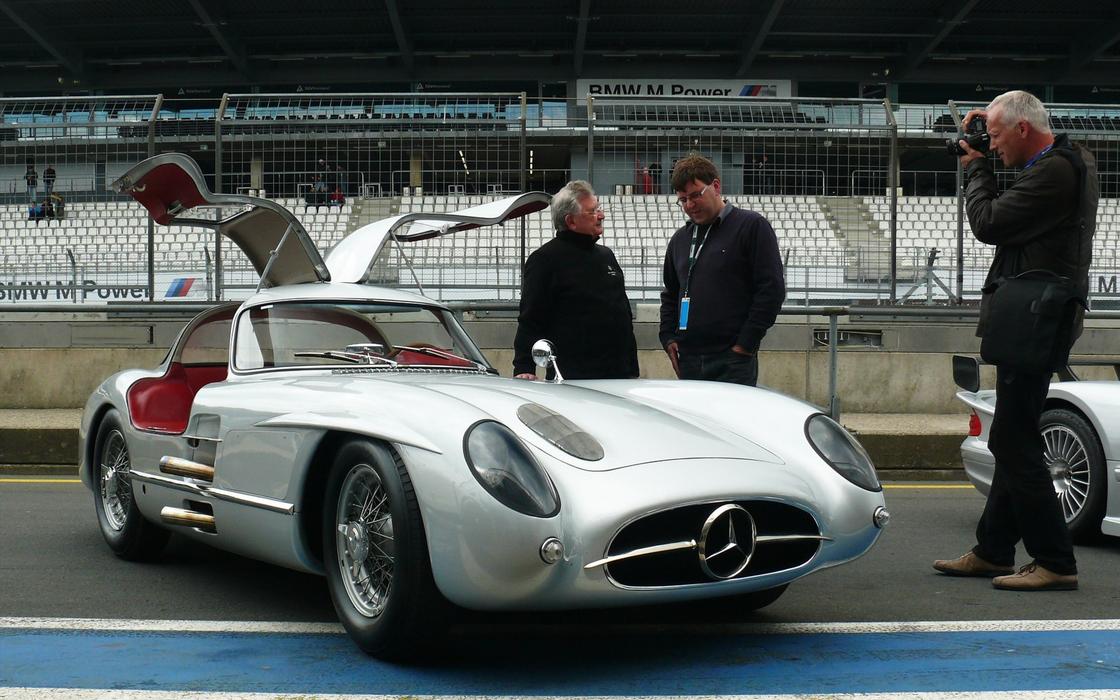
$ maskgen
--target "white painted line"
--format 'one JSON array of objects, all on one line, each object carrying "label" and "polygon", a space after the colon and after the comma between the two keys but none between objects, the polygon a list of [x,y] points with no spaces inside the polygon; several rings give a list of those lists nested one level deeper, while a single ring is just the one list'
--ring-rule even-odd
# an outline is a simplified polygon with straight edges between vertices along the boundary
[{"label": "white painted line", "polygon": [[82,618],[5,617],[0,617],[0,629],[64,630],[69,631],[118,631],[173,632],[290,634],[344,634],[344,628],[338,623],[285,622],[231,621],[110,619]]},{"label": "white painted line", "polygon": [[[692,625],[609,625],[612,631],[648,631],[659,628],[713,634],[869,634],[941,632],[1043,632],[1066,631],[1120,631],[1120,619],[1086,620],[954,621],[811,623],[748,623]],[[118,619],[19,617],[0,617],[0,629],[64,630],[69,631],[121,631],[289,634],[344,634],[340,623]],[[546,626],[553,631],[562,634],[564,626]],[[517,625],[518,629],[546,627],[542,625]],[[489,627],[481,625],[472,628]]]},{"label": "white painted line", "polygon": [[[1040,700],[1116,700],[1116,690],[1057,690],[1035,691],[1018,690],[1014,691],[960,692],[829,693],[825,694],[664,696],[502,696],[500,700],[666,700],[671,697],[675,700],[697,700],[716,697],[731,700]],[[362,695],[218,692],[79,689],[57,688],[0,688],[0,700],[152,700],[204,699],[239,700],[401,700],[401,695]],[[468,695],[407,695],[408,698],[444,698],[448,700],[485,700],[494,696]]]}]

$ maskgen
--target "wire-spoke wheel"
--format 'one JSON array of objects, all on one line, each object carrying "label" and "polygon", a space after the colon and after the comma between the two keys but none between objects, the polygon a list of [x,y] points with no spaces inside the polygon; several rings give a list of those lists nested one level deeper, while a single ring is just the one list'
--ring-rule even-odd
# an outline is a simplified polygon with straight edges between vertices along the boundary
[{"label": "wire-spoke wheel", "polygon": [[144,519],[136,505],[131,476],[131,464],[128,447],[119,413],[111,409],[103,418],[97,430],[92,467],[95,481],[94,502],[100,528],[108,545],[117,555],[129,560],[145,560],[157,556],[163,548],[169,536],[168,531]]},{"label": "wire-spoke wheel", "polygon": [[1049,469],[1063,514],[1073,536],[1082,539],[1098,534],[1105,504],[1106,488],[1103,452],[1093,427],[1083,416],[1067,409],[1052,409],[1043,413],[1041,425],[1045,461]]},{"label": "wire-spoke wheel", "polygon": [[120,531],[124,526],[131,508],[132,494],[129,454],[123,435],[120,430],[115,427],[108,431],[103,452],[99,454],[98,467],[100,475],[99,490],[107,523],[114,530]]},{"label": "wire-spoke wheel", "polygon": [[347,594],[360,614],[372,618],[380,616],[385,608],[392,586],[394,559],[393,519],[388,504],[388,497],[374,468],[367,464],[355,465],[346,478],[340,490],[335,526],[336,536],[336,553]]},{"label": "wire-spoke wheel", "polygon": [[383,444],[366,440],[354,440],[343,445],[337,453],[327,482],[323,510],[323,553],[329,591],[339,618],[356,644],[366,652],[386,659],[412,659],[442,637],[444,601],[434,584],[420,511],[408,472],[396,451]]}]

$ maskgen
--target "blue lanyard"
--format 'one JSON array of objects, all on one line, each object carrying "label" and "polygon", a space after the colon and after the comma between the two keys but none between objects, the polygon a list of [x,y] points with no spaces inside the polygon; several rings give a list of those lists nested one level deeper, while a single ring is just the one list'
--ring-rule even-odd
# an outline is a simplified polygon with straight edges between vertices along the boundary
[{"label": "blue lanyard", "polygon": [[698,225],[694,224],[689,246],[690,250],[690,256],[688,259],[688,270],[683,292],[683,296],[687,298],[695,263],[703,246],[707,241],[714,223],[714,222],[707,227],[702,235],[698,236]]},{"label": "blue lanyard", "polygon": [[1052,149],[1053,145],[1054,144],[1050,144],[1031,159],[1027,163],[1024,167],[1024,170],[1028,169],[1033,166],[1036,162]]}]

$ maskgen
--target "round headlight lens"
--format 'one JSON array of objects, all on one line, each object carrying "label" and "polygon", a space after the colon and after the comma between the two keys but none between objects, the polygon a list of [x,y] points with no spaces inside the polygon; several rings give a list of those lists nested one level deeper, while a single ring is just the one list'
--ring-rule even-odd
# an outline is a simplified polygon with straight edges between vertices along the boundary
[{"label": "round headlight lens", "polygon": [[822,414],[815,414],[806,421],[806,434],[810,443],[819,455],[838,473],[853,484],[870,491],[878,491],[882,490],[870,457],[864,449],[847,430],[829,417]]},{"label": "round headlight lens", "polygon": [[508,427],[493,421],[481,421],[470,428],[464,439],[465,455],[473,474],[485,490],[504,505],[518,512],[535,517],[551,517],[559,511],[559,497],[550,479],[525,446]]}]

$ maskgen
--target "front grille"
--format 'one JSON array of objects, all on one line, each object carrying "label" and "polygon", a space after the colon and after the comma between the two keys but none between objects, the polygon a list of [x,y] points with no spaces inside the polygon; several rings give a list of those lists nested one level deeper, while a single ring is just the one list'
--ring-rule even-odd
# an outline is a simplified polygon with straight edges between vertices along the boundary
[{"label": "front grille", "polygon": [[[626,526],[613,540],[608,550],[608,556],[614,556],[645,547],[681,541],[699,540],[705,521],[722,503],[707,503],[676,508],[646,516]],[[683,549],[612,562],[606,565],[608,576],[620,585],[638,587],[659,587],[709,583],[715,580],[702,570],[697,549]],[[812,515],[799,507],[771,501],[733,501],[749,513],[754,520],[758,535],[798,535],[819,536],[820,532]],[[807,539],[779,542],[757,543],[747,567],[733,578],[740,579],[797,567],[809,561],[820,548],[820,540]],[[741,533],[741,540],[749,539],[749,533]]]}]

